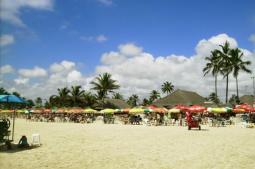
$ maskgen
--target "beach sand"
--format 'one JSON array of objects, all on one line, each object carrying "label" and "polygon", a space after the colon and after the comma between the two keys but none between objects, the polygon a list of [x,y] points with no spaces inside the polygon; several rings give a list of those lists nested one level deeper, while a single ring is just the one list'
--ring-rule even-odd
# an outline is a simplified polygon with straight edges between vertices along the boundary
[{"label": "beach sand", "polygon": [[201,131],[196,130],[188,131],[187,127],[165,126],[139,126],[114,124],[110,125],[98,124],[51,123],[41,122],[26,122],[26,120],[16,119],[15,143],[17,143],[20,137],[24,134],[28,137],[28,141],[31,142],[31,137],[32,133],[40,133],[42,146],[37,148],[20,151],[10,151],[0,152],[0,169],[44,169],[48,168],[61,169],[135,169],[188,169],[250,169],[255,168],[255,129],[242,128],[238,126],[221,127],[217,128],[203,126]]}]

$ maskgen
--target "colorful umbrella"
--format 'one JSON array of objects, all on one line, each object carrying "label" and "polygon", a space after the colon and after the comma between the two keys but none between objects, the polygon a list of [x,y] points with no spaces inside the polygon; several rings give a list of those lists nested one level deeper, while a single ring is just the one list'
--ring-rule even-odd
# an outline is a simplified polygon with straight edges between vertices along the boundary
[{"label": "colorful umbrella", "polygon": [[245,113],[246,112],[245,109],[235,108],[234,107],[233,112],[238,113]]},{"label": "colorful umbrella", "polygon": [[134,108],[130,109],[129,113],[131,114],[135,114],[144,113],[144,109],[142,108]]},{"label": "colorful umbrella", "polygon": [[100,111],[100,113],[107,114],[107,113],[112,114],[116,111],[113,109],[106,108],[108,109],[104,109]]},{"label": "colorful umbrella", "polygon": [[96,113],[97,111],[93,109],[89,108],[85,109],[82,111],[85,113]]},{"label": "colorful umbrella", "polygon": [[186,111],[189,107],[188,106],[179,104],[180,105],[175,105],[174,108],[176,109],[180,109],[180,111]]},{"label": "colorful umbrella", "polygon": [[187,111],[195,113],[203,112],[207,109],[205,107],[198,105],[194,105],[190,106],[187,110]]},{"label": "colorful umbrella", "polygon": [[180,113],[182,111],[180,109],[172,108],[171,110],[170,108],[168,112],[171,113]]},{"label": "colorful umbrella", "polygon": [[247,112],[249,112],[253,111],[253,107],[247,104],[243,104],[239,105],[236,105],[235,108],[238,109],[243,109]]}]

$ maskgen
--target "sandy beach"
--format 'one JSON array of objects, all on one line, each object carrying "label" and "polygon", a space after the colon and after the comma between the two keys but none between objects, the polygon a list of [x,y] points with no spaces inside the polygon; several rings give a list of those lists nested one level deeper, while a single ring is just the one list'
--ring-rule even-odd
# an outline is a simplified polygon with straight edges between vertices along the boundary
[{"label": "sandy beach", "polygon": [[56,123],[36,122],[27,122],[21,118],[16,121],[15,144],[24,133],[30,143],[32,133],[40,133],[42,146],[40,147],[28,150],[18,151],[10,151],[0,152],[0,163],[1,169],[41,169],[50,168],[59,169],[63,168],[74,169],[79,169],[83,168],[90,169],[117,169],[146,169],[150,168],[161,169],[188,168],[199,169],[220,169],[250,169],[255,167],[255,129],[242,128],[239,126],[233,126],[216,128],[203,126],[201,131],[196,130],[188,131],[186,127],[168,126],[145,126],[123,125],[118,124],[106,125],[98,123],[94,124]]}]

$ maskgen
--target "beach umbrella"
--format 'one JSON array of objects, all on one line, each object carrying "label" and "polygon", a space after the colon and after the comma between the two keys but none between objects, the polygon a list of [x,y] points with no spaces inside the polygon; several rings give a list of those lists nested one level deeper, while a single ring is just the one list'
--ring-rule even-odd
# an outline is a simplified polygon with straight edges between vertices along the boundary
[{"label": "beach umbrella", "polygon": [[227,109],[225,108],[210,108],[212,109],[207,109],[208,112],[215,113],[226,113],[227,111]]},{"label": "beach umbrella", "polygon": [[87,108],[82,111],[85,113],[97,113],[97,111],[93,109],[89,108]]},{"label": "beach umbrella", "polygon": [[169,111],[165,108],[154,108],[153,111],[157,113],[167,113]]},{"label": "beach umbrella", "polygon": [[102,110],[101,109],[100,113],[107,114],[112,114],[116,111],[113,109],[107,108]]},{"label": "beach umbrella", "polygon": [[135,114],[144,113],[144,109],[142,108],[133,108],[129,110],[130,115],[131,114]]},{"label": "beach umbrella", "polygon": [[198,105],[193,105],[189,107],[188,107],[187,111],[195,113],[203,112],[207,109],[205,107]]},{"label": "beach umbrella", "polygon": [[238,108],[234,108],[232,111],[235,113],[245,113],[246,112],[245,109]]},{"label": "beach umbrella", "polygon": [[176,109],[180,109],[180,111],[186,111],[189,107],[185,105],[179,104],[180,105],[175,105],[174,108]]},{"label": "beach umbrella", "polygon": [[148,113],[155,112],[154,110],[156,109],[152,109],[146,108],[147,109],[143,109],[144,113]]},{"label": "beach umbrella", "polygon": [[242,104],[240,105],[236,105],[235,108],[238,109],[243,109],[247,112],[251,112],[253,109],[253,107],[247,104]]},{"label": "beach umbrella", "polygon": [[126,109],[121,109],[121,112],[125,113],[129,113],[130,109],[131,108],[124,108]]},{"label": "beach umbrella", "polygon": [[[25,100],[15,95],[0,95],[0,102],[5,103],[21,103],[25,104],[26,102]],[[13,115],[13,119],[12,134],[12,140],[14,140],[14,136],[15,120],[15,111],[14,111]]]},{"label": "beach umbrella", "polygon": [[169,109],[168,112],[169,113],[180,113],[181,111],[182,110],[175,108],[171,108],[173,109]]},{"label": "beach umbrella", "polygon": [[46,113],[51,113],[53,111],[50,109],[44,109],[43,112]]}]

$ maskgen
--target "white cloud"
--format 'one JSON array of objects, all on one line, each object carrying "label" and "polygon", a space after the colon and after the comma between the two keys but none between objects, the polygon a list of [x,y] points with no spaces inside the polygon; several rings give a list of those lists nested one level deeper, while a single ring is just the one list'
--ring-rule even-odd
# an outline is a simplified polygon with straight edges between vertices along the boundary
[{"label": "white cloud", "polygon": [[100,42],[104,42],[107,41],[107,37],[104,35],[100,35],[96,37],[96,41],[102,43]]},{"label": "white cloud", "polygon": [[[57,92],[57,88],[60,88],[73,85],[81,85],[85,89],[90,89],[90,82],[99,74],[107,72],[111,73],[113,78],[117,80],[121,87],[119,90],[126,98],[132,94],[138,94],[140,98],[147,97],[151,91],[155,89],[159,91],[163,82],[168,81],[172,82],[176,88],[195,91],[204,96],[208,96],[210,92],[214,92],[214,78],[210,75],[204,77],[202,70],[205,65],[205,54],[210,52],[214,47],[218,49],[217,45],[223,43],[228,39],[233,47],[237,47],[237,42],[231,37],[225,34],[221,34],[201,41],[196,45],[197,51],[194,55],[190,57],[179,55],[171,54],[167,56],[155,56],[145,51],[140,47],[132,43],[119,45],[119,50],[103,53],[101,57],[101,64],[97,66],[94,73],[90,76],[86,76],[79,71],[77,67],[77,63],[71,61],[65,60],[57,63],[53,63],[50,67],[46,69],[49,74],[42,81],[35,79],[29,81],[23,80],[34,76],[36,75],[31,75],[34,69],[28,69],[16,79],[15,83],[6,82],[3,78],[3,85],[6,89],[15,88],[27,97],[32,98],[39,96],[46,98]],[[252,81],[250,77],[252,75],[241,72],[238,78],[239,80],[239,85],[240,95],[252,93]],[[252,65],[248,67],[255,73],[255,53],[252,52],[245,49],[241,49],[244,53],[244,60],[248,60],[252,61]],[[218,81],[218,91],[222,100],[224,99],[226,82],[220,75]],[[231,74],[229,81],[229,96],[235,93],[235,80]],[[202,46],[206,49],[208,50],[202,50]]]},{"label": "white cloud", "polygon": [[0,36],[0,46],[6,46],[14,43],[15,41],[14,36],[9,34],[4,34]]},{"label": "white cloud", "polygon": [[[202,70],[205,65],[205,58],[210,52],[212,50],[220,47],[217,45],[223,44],[227,41],[229,41],[232,48],[237,47],[238,44],[234,38],[230,37],[226,34],[219,34],[221,35],[214,36],[210,38],[199,41],[196,47],[196,54],[190,57],[173,55],[156,57],[149,53],[144,52],[141,47],[139,47],[133,44],[128,44],[120,45],[118,51],[114,51],[102,54],[101,61],[102,65],[97,66],[96,71],[97,74],[108,72],[112,74],[121,85],[120,91],[127,97],[134,93],[138,94],[141,97],[147,97],[151,90],[156,89],[160,91],[162,82],[170,81],[178,88],[195,91],[204,96],[208,96],[209,92],[214,92],[214,78],[210,75],[204,77]],[[244,88],[246,86],[251,86],[249,74],[240,73],[239,80],[240,94],[245,93]],[[244,59],[251,60],[253,64],[249,68],[255,72],[255,54],[245,49],[242,49],[244,53]],[[218,85],[220,96],[223,100],[225,92],[225,80],[220,75]],[[235,80],[231,75],[229,83],[231,87],[229,96],[235,93]]]},{"label": "white cloud", "polygon": [[20,69],[18,72],[21,76],[29,78],[42,77],[48,76],[47,75],[47,71],[44,69],[36,66],[32,69]]},{"label": "white cloud", "polygon": [[82,76],[81,72],[80,72],[76,70],[72,70],[74,71],[69,72],[67,76],[67,82],[76,82],[81,81],[82,77]]},{"label": "white cloud", "polygon": [[15,71],[13,67],[10,65],[5,65],[1,67],[0,68],[0,74],[4,74],[13,73]]},{"label": "white cloud", "polygon": [[1,10],[0,18],[4,21],[6,21],[15,25],[23,27],[26,26],[20,18],[21,8],[29,8],[41,10],[51,10],[53,6],[53,0],[1,0],[0,10]]},{"label": "white cloud", "polygon": [[111,0],[96,0],[99,2],[105,5],[109,6],[113,4],[113,1]]},{"label": "white cloud", "polygon": [[119,45],[119,50],[121,54],[128,56],[137,56],[142,53],[143,49],[140,47],[139,47],[132,43],[129,43],[125,44]]},{"label": "white cloud", "polygon": [[249,39],[254,45],[255,43],[255,34],[251,34],[253,35],[250,35]]},{"label": "white cloud", "polygon": [[24,78],[20,77],[15,79],[14,78],[14,82],[18,85],[23,84],[23,85],[28,83],[29,81],[29,79],[28,78]]},{"label": "white cloud", "polygon": [[205,56],[209,55],[211,50],[215,49],[219,49],[220,48],[219,45],[223,45],[227,40],[230,44],[231,49],[232,48],[236,48],[238,46],[237,42],[234,38],[230,37],[226,34],[218,34],[220,35],[214,36],[212,37],[207,40],[206,39],[200,40],[196,47],[196,50],[197,54],[205,55]]},{"label": "white cloud", "polygon": [[50,71],[54,73],[62,72],[65,71],[69,71],[75,68],[75,66],[76,66],[74,62],[63,60],[63,61],[59,63],[55,63],[50,66]]}]

